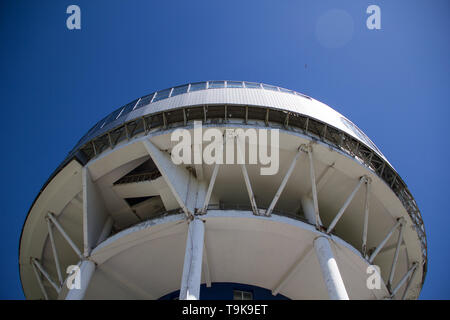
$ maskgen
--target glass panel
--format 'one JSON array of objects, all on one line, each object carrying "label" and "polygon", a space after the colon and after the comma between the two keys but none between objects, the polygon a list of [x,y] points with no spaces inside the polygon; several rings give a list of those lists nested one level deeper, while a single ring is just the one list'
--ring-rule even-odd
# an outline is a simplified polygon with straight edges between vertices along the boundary
[{"label": "glass panel", "polygon": [[188,91],[188,86],[190,85],[181,85],[183,86],[178,86],[173,88],[172,97],[178,95],[185,93]]},{"label": "glass panel", "polygon": [[227,81],[227,87],[230,88],[241,88],[243,87],[243,83],[242,82],[234,81]]},{"label": "glass panel", "polygon": [[129,113],[131,111],[132,111],[137,102],[137,100],[135,100],[131,102],[126,105],[125,105],[123,110],[119,116],[119,118],[120,118],[125,115]]},{"label": "glass panel", "polygon": [[244,82],[246,88],[261,88],[261,87],[259,83],[249,82]]},{"label": "glass panel", "polygon": [[262,87],[267,90],[278,91],[278,87],[272,86],[273,85],[262,84]]},{"label": "glass panel", "polygon": [[123,109],[123,107],[122,107],[118,109],[111,114],[110,115],[102,125],[101,128],[102,128],[106,125],[114,121],[118,116]]},{"label": "glass panel", "polygon": [[138,109],[149,104],[151,101],[153,97],[154,93],[153,92],[152,94],[142,97],[135,109]]},{"label": "glass panel", "polygon": [[165,99],[169,97],[171,89],[164,89],[166,90],[159,91],[156,93],[156,97],[153,100],[153,102],[159,101]]},{"label": "glass panel", "polygon": [[237,290],[233,290],[233,300],[253,300],[253,296],[252,292]]},{"label": "glass panel", "polygon": [[279,87],[281,88],[278,89],[282,92],[285,92],[293,94],[295,93],[291,90]]},{"label": "glass panel", "polygon": [[210,81],[209,84],[209,88],[224,88],[225,86],[225,81]]},{"label": "glass panel", "polygon": [[197,83],[192,83],[190,88],[190,92],[206,89],[206,82],[201,82]]}]

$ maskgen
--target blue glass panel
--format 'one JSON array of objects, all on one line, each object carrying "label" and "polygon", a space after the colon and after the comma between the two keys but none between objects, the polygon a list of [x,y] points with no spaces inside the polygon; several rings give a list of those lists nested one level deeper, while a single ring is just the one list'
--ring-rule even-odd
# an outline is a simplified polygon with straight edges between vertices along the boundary
[{"label": "blue glass panel", "polygon": [[243,83],[242,82],[234,81],[227,81],[227,87],[230,88],[241,88],[243,87]]},{"label": "blue glass panel", "polygon": [[256,88],[260,89],[261,87],[260,83],[248,82],[244,82],[246,88]]},{"label": "blue glass panel", "polygon": [[278,87],[272,86],[273,85],[262,84],[262,87],[267,90],[278,91]]},{"label": "blue glass panel", "polygon": [[142,97],[135,109],[138,109],[147,105],[150,103],[153,97],[154,93],[151,94],[143,97]]},{"label": "blue glass panel", "polygon": [[184,85],[182,86],[174,87],[173,90],[171,97],[172,95],[172,97],[178,95],[185,93],[188,91],[188,86],[190,85]]},{"label": "blue glass panel", "polygon": [[156,93],[156,97],[153,100],[153,102],[159,101],[165,99],[169,97],[171,90],[172,89],[164,89],[166,90],[159,91]]},{"label": "blue glass panel", "polygon": [[190,88],[190,92],[206,89],[206,82],[200,82],[196,83],[192,83]]},{"label": "blue glass panel", "polygon": [[209,83],[209,87],[210,89],[215,88],[224,88],[225,86],[225,81],[210,81]]}]

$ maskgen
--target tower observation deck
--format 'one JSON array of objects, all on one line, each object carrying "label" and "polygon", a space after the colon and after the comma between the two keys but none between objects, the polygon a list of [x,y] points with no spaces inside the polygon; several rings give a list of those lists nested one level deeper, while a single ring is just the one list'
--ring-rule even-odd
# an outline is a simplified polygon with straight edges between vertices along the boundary
[{"label": "tower observation deck", "polygon": [[[45,183],[31,207],[22,230],[19,262],[21,282],[27,299],[233,299],[417,299],[425,278],[427,263],[427,246],[424,226],[418,206],[403,180],[374,143],[352,122],[328,106],[304,94],[271,85],[241,81],[207,81],[183,85],[155,92],[135,100],[114,111],[92,127]],[[220,149],[227,161],[212,163],[204,160],[204,153],[213,143],[213,135],[223,137]],[[182,133],[194,137],[184,145],[182,156],[190,155],[193,163],[173,161],[179,146],[174,138]],[[276,161],[276,170],[270,171],[261,151],[261,137],[265,137],[266,158]],[[252,147],[258,148],[258,161],[252,161]]]}]

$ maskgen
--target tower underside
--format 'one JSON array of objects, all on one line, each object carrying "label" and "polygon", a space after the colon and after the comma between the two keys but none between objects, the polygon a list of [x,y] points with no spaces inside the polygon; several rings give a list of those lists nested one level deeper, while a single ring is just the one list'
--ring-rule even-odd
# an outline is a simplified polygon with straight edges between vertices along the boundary
[{"label": "tower underside", "polygon": [[[223,88],[211,94],[207,90],[188,93],[154,102],[120,124],[115,122],[105,126],[105,131],[81,143],[72,157],[65,161],[44,187],[31,209],[22,234],[20,259],[21,276],[27,298],[142,299],[157,299],[180,289],[180,298],[202,298],[197,291],[199,284],[236,283],[260,287],[292,299],[348,298],[352,299],[417,298],[422,285],[426,260],[426,244],[419,213],[413,214],[415,206],[403,182],[380,152],[357,136],[336,127],[325,109],[312,111],[307,98],[294,95],[297,104],[280,109],[277,105],[291,93],[276,91],[267,102],[256,94],[258,90]],[[194,136],[194,121],[200,121],[204,130],[214,128],[223,132],[228,129],[279,130],[279,171],[273,175],[261,175],[261,164],[238,164],[174,164],[170,157],[176,142],[171,141],[171,134],[182,127]],[[79,265],[87,281],[84,290],[68,289],[66,268],[71,265]],[[379,266],[382,281],[376,289],[368,283],[368,278],[377,274],[370,265]],[[247,102],[260,99],[254,105],[233,103],[233,99]],[[191,141],[192,154],[198,150],[198,142]],[[314,119],[308,112],[322,112],[323,116]],[[202,151],[209,142],[200,141]],[[322,261],[332,261],[333,268]],[[220,98],[228,103],[217,104]],[[243,146],[250,150],[248,140]]]}]

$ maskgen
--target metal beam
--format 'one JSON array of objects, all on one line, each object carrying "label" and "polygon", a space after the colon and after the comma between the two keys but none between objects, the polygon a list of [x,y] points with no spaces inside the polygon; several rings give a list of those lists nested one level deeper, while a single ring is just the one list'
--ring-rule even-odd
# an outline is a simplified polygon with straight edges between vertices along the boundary
[{"label": "metal beam", "polygon": [[358,183],[341,208],[329,226],[326,232],[329,234],[334,228],[353,199],[357,192],[361,186],[366,180],[366,176],[362,176],[364,177],[361,177]]},{"label": "metal beam", "polygon": [[387,288],[391,288],[397,262],[400,249],[401,242],[403,241],[403,236],[404,228],[405,224],[401,224],[400,227],[395,253],[393,259],[391,268],[388,280]]},{"label": "metal beam", "polygon": [[266,211],[265,216],[270,216],[274,208],[290,177],[294,169],[298,159],[300,156],[302,152],[303,151],[299,148],[286,173],[269,207]]},{"label": "metal beam", "polygon": [[[241,150],[237,150],[238,157],[240,157],[240,159],[238,159],[238,163],[241,163],[241,168],[244,178],[245,183],[249,198],[251,204],[252,210],[255,215],[259,215],[259,213],[253,191],[251,185],[247,170],[245,164],[245,159],[243,159],[243,151]],[[237,141],[237,148],[239,149],[240,145],[239,141]],[[236,140],[238,140],[241,138],[237,135]],[[245,146],[245,142],[243,145]]]},{"label": "metal beam", "polygon": [[147,151],[162,175],[170,190],[187,217],[191,217],[194,210],[194,204],[188,208],[188,201],[184,201],[188,198],[189,188],[189,182],[191,179],[191,174],[182,166],[176,166],[167,154],[163,152],[147,139],[144,139],[143,143]]},{"label": "metal beam", "polygon": [[244,178],[245,183],[248,193],[249,199],[251,204],[252,210],[255,215],[259,215],[258,209],[256,203],[256,202],[252,189],[248,174],[245,164],[241,164],[241,168]]},{"label": "metal beam", "polygon": [[410,269],[408,270],[402,278],[397,285],[393,290],[390,297],[393,298],[401,287],[412,273],[413,272],[414,272],[418,264],[416,263],[418,262],[414,262]]},{"label": "metal beam", "polygon": [[313,251],[312,246],[308,246],[304,251],[299,258],[289,269],[282,277],[277,285],[272,291],[272,295],[276,296],[283,288],[292,278],[294,276],[304,263],[304,262],[308,260]]},{"label": "metal beam", "polygon": [[59,282],[60,286],[62,286],[63,282],[64,282],[61,271],[59,259],[56,248],[55,242],[54,240],[52,226],[50,221],[49,218],[46,218],[46,219],[48,230],[49,237],[51,245],[55,263],[56,268]]},{"label": "metal beam", "polygon": [[403,223],[403,218],[399,218],[392,228],[391,229],[386,236],[376,248],[369,258],[369,263],[372,263],[375,258],[379,252],[390,238],[393,233],[398,226]]},{"label": "metal beam", "polygon": [[369,210],[370,190],[370,184],[371,182],[369,178],[366,182],[365,205],[364,203],[364,223],[363,227],[362,244],[362,254],[366,259],[367,257],[367,242],[368,228]]},{"label": "metal beam", "polygon": [[413,280],[417,270],[417,269],[416,267],[409,278],[407,285],[402,295],[402,300],[405,300],[407,293],[408,292]]},{"label": "metal beam", "polygon": [[210,199],[215,182],[218,172],[220,164],[216,163],[213,170],[210,181],[205,197],[204,203],[202,208],[200,214],[204,214],[207,212],[207,208],[209,204]]},{"label": "metal beam", "polygon": [[321,228],[322,224],[319,213],[318,202],[316,183],[314,166],[312,154],[312,146],[307,146],[307,149],[309,161],[310,175],[311,185],[312,195],[314,207],[316,228],[319,229]]},{"label": "metal beam", "polygon": [[35,259],[33,259],[33,261],[34,265],[38,268],[41,273],[45,277],[55,290],[58,294],[60,292],[61,288],[61,287],[56,284],[50,276],[39,262]]},{"label": "metal beam", "polygon": [[[334,163],[332,163],[332,164],[326,167],[322,173],[321,173],[316,182],[316,191],[318,195],[324,186],[328,179],[331,175],[333,172],[334,167]],[[312,189],[311,189],[308,194],[309,197],[312,197]]]},{"label": "metal beam", "polygon": [[68,243],[79,257],[82,259],[84,258],[80,250],[77,246],[67,234],[65,231],[51,212],[48,212],[48,216],[51,221],[56,227],[61,234]]},{"label": "metal beam", "polygon": [[44,296],[45,301],[46,300],[49,300],[48,295],[44,286],[42,282],[41,276],[40,275],[34,263],[33,258],[31,261],[31,264],[35,274],[37,280],[41,291]]}]

